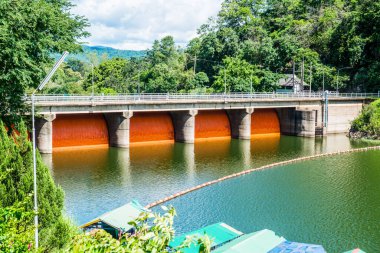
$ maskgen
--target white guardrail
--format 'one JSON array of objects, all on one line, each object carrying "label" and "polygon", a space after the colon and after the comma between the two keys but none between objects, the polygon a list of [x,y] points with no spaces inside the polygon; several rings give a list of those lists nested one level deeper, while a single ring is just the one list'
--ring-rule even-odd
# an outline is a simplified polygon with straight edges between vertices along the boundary
[{"label": "white guardrail", "polygon": [[[135,101],[153,101],[180,100],[180,101],[187,100],[202,101],[216,100],[214,101],[257,99],[289,99],[289,100],[297,98],[318,98],[323,99],[325,95],[321,92],[287,93],[275,93],[264,92],[260,93],[238,93],[216,94],[200,94],[178,93],[152,93],[130,94],[102,95],[97,94],[93,96],[91,95],[35,95],[35,102],[90,102],[112,102]],[[332,92],[327,94],[329,98],[380,98],[380,93],[335,93]],[[31,101],[31,97],[27,96],[26,101]]]}]

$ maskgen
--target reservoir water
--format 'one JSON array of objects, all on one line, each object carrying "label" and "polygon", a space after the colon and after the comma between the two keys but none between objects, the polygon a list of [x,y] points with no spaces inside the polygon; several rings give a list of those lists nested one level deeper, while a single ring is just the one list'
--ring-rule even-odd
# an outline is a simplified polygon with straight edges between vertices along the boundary
[{"label": "reservoir water", "polygon": [[327,252],[342,252],[359,247],[366,252],[380,252],[380,150],[363,152],[346,154],[307,161],[265,170],[257,171],[247,175],[232,179],[195,191],[165,204],[175,206],[178,214],[176,231],[180,233],[214,223],[222,221],[246,233],[261,230],[266,228],[271,230],[291,241],[314,243],[323,245]]},{"label": "reservoir water", "polygon": [[[223,221],[245,232],[266,228],[271,229],[290,240],[323,244],[331,252],[360,246],[370,252],[380,247],[380,203],[378,199],[380,191],[380,152],[369,152],[341,156],[321,161],[312,161],[258,172],[197,191],[171,202],[178,209],[177,232],[182,233],[215,222]],[[309,155],[363,147],[372,145],[365,142],[351,141],[343,135],[332,135],[322,138],[306,138],[283,136],[271,136],[254,138],[250,141],[225,139],[202,141],[192,144],[170,143],[135,145],[128,149],[107,148],[69,149],[57,150],[51,155],[44,155],[43,159],[50,167],[57,183],[61,185],[66,194],[65,201],[66,212],[79,224],[86,222],[133,199],[137,199],[144,205],[196,185],[237,172],[271,163]]]}]

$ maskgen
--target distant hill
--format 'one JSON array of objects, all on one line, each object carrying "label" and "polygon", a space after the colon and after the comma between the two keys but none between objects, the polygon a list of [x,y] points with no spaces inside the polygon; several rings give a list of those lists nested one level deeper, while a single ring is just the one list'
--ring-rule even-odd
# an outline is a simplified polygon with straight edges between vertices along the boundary
[{"label": "distant hill", "polygon": [[92,53],[96,53],[97,57],[100,58],[104,55],[107,55],[108,58],[126,58],[128,59],[134,57],[136,58],[145,56],[147,51],[145,50],[123,50],[115,49],[110,47],[98,46],[89,46],[83,45],[83,52],[81,53],[75,54],[71,54],[67,57],[70,59],[75,59],[87,62],[88,60],[87,54]]}]

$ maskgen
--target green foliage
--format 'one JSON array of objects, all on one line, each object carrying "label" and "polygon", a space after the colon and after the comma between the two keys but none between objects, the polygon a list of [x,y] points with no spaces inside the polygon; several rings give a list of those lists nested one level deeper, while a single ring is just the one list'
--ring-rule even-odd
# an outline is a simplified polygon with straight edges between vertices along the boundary
[{"label": "green foliage", "polygon": [[145,84],[143,90],[145,92],[163,93],[170,92],[176,92],[184,86],[187,86],[190,79],[188,71],[185,70],[186,60],[184,53],[179,50],[175,45],[173,37],[167,36],[159,41],[157,39],[153,44],[152,49],[147,51],[147,58],[148,66],[141,77],[141,81]]},{"label": "green foliage", "polygon": [[123,253],[127,251],[122,247],[120,241],[113,238],[110,234],[103,230],[94,230],[90,233],[82,234],[74,237],[71,243],[69,252],[77,253],[86,252],[91,252],[95,253],[100,252],[109,253],[113,252],[118,253],[118,252]]},{"label": "green foliage", "polygon": [[351,126],[350,135],[354,137],[356,136],[360,137],[364,137],[372,139],[380,139],[380,98],[369,105],[365,107],[359,116],[352,122]]},{"label": "green foliage", "polygon": [[194,77],[187,83],[189,84],[185,86],[185,90],[188,91],[194,90],[196,89],[203,88],[207,86],[209,82],[209,79],[206,73],[202,72],[197,72]]},{"label": "green foliage", "polygon": [[35,88],[42,79],[45,74],[45,66],[50,66],[52,61],[50,55],[54,52],[62,53],[65,49],[71,52],[80,50],[77,40],[88,35],[83,29],[88,26],[87,20],[80,16],[69,13],[72,4],[67,0],[54,1],[40,0],[2,0],[0,3],[0,43],[1,47],[0,54],[0,117],[5,120],[8,126],[19,118],[25,108],[24,107],[23,96],[28,88]]},{"label": "green foliage", "polygon": [[[211,19],[208,24],[202,26],[199,30],[200,36],[189,43],[187,52],[198,56],[201,60],[197,67],[197,71],[203,71],[210,77],[220,77],[220,70],[217,66],[227,58],[240,58],[252,65],[260,65],[264,71],[262,78],[266,80],[276,81],[273,72],[289,73],[292,59],[296,62],[297,75],[300,76],[300,63],[305,60],[305,82],[312,82],[312,89],[317,90],[322,88],[323,78],[325,82],[325,88],[334,89],[337,83],[340,89],[351,91],[377,91],[380,86],[378,76],[374,75],[375,71],[379,69],[380,49],[379,21],[380,17],[380,4],[376,1],[314,1],[280,0],[261,1],[247,0],[225,0],[216,19]],[[260,86],[265,90],[273,89],[273,83]],[[337,69],[348,66],[352,68],[341,70],[337,80]],[[213,85],[220,86],[220,78]],[[312,68],[312,79],[308,72]],[[247,86],[242,83],[242,87]]]},{"label": "green foliage", "polygon": [[[9,136],[0,120],[0,238],[9,238],[4,241],[5,245],[12,240],[18,243],[16,247],[21,248],[28,247],[29,243],[33,241],[32,227],[34,214],[32,193],[33,195],[33,168],[32,145],[28,139],[28,135],[25,126],[22,122],[17,125],[17,132],[15,131]],[[61,188],[55,185],[49,170],[43,163],[41,157],[37,151],[37,169],[38,203],[39,227],[41,234],[41,238],[45,238],[41,241],[42,250],[47,249],[61,248],[66,243],[68,238],[71,237],[74,230],[68,221],[62,217],[63,203],[64,194]],[[13,250],[10,248],[4,252],[24,252],[24,250]]]},{"label": "green foliage", "polygon": [[[7,252],[12,253],[21,252],[25,252],[32,248],[34,231],[33,220],[34,212],[28,211],[28,203],[24,202],[18,202],[13,205],[6,208],[0,207],[0,252]],[[29,197],[25,199],[31,199],[31,196],[27,196]]]},{"label": "green foliage", "polygon": [[[16,202],[24,201],[27,196],[33,192],[33,166],[32,145],[28,139],[28,135],[25,127],[22,122],[18,127],[19,134],[15,134],[11,137],[7,135],[4,127],[0,126],[0,135],[1,139],[0,146],[0,173],[6,176],[0,180],[0,207],[12,206]],[[56,186],[51,176],[48,168],[43,163],[39,154],[37,154],[37,175],[39,210],[39,217],[41,228],[47,227],[53,224],[61,214],[63,207],[63,201],[64,195],[62,189]],[[33,203],[31,198],[29,201],[30,208],[32,211]]]},{"label": "green foliage", "polygon": [[74,235],[79,234],[79,230],[76,224],[71,220],[67,217],[61,215],[52,226],[45,228],[40,231],[40,244],[45,252],[55,252],[55,251],[59,252],[59,250],[67,248],[69,242],[70,242]]},{"label": "green foliage", "polygon": [[[85,73],[85,65],[82,63],[74,63],[71,61],[59,68],[51,80],[46,88],[46,91],[42,91],[45,93],[56,94],[83,94],[84,92],[83,85],[82,87],[83,76],[81,72]],[[74,65],[68,65],[70,64],[76,64]],[[78,71],[73,70],[77,69]]]},{"label": "green foliage", "polygon": [[105,61],[95,68],[92,75],[92,71],[86,79],[83,85],[87,91],[92,91],[92,82],[94,86],[94,93],[102,93],[106,92],[107,94],[111,93],[106,90],[111,91],[111,89],[116,92],[122,93],[126,91],[127,86],[129,77],[125,67],[129,64],[129,60],[117,58]]},{"label": "green foliage", "polygon": [[250,64],[246,61],[235,57],[228,57],[224,59],[224,64],[223,68],[220,68],[218,74],[215,78],[216,79],[213,85],[214,89],[219,92],[224,92],[225,86],[226,84],[226,92],[249,92],[251,83],[252,81],[252,89],[255,90],[255,87],[259,85],[260,79],[258,76],[258,71],[256,66]]},{"label": "green foliage", "polygon": [[[162,207],[166,212],[162,215],[157,213],[145,212],[141,213],[139,217],[130,223],[135,229],[135,234],[125,234],[118,240],[114,239],[111,235],[102,230],[94,230],[88,233],[78,235],[74,237],[70,245],[70,252],[110,252],[133,253],[141,253],[152,252],[163,253],[168,252],[168,246],[174,235],[173,222],[176,213],[173,207],[170,208]],[[181,249],[188,247],[193,243],[200,245],[200,253],[210,253],[211,241],[206,235],[199,238],[191,237],[189,238],[174,250],[179,253]]]}]

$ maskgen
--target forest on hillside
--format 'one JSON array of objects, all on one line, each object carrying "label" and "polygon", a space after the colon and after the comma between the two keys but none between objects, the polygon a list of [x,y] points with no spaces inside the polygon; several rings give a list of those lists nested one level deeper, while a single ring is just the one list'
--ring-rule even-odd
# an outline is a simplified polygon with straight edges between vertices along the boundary
[{"label": "forest on hillside", "polygon": [[339,91],[360,92],[377,92],[380,88],[380,20],[380,2],[367,0],[359,1],[332,0],[326,1],[271,0],[267,1],[247,0],[225,0],[217,17],[212,18],[198,29],[198,36],[189,42],[186,48],[180,48],[175,45],[173,37],[169,36],[155,41],[145,57],[102,59],[93,60],[95,64],[92,76],[92,69],[86,61],[74,60],[67,62],[66,67],[55,79],[47,92],[54,93],[81,93],[92,92],[92,83],[96,93],[178,92],[224,92],[226,83],[227,92],[250,92],[252,83],[252,91],[275,91],[278,87],[278,81],[285,73],[292,73],[292,64],[294,60],[297,76],[301,77],[303,64],[305,82],[310,82],[314,91],[321,90],[324,81],[327,90],[335,90],[338,85]]}]

